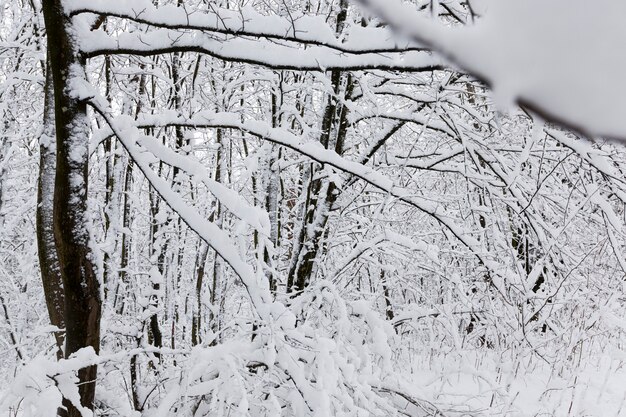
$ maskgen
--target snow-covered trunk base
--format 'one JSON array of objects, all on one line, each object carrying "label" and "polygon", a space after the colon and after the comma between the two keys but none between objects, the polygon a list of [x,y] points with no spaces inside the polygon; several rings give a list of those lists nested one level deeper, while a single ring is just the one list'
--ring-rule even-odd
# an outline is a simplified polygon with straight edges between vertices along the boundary
[{"label": "snow-covered trunk base", "polygon": [[[72,31],[71,21],[66,17],[60,0],[44,0],[43,9],[48,41],[48,50],[54,86],[57,153],[53,218],[55,243],[59,260],[65,296],[65,312],[66,334],[65,357],[69,356],[83,348],[92,348],[95,352],[99,352],[101,307],[99,283],[95,272],[93,255],[90,247],[89,218],[87,213],[88,135],[87,111],[85,97],[81,97],[81,85],[85,80],[84,61],[80,58]],[[80,403],[65,401],[70,417],[79,416],[87,409],[93,409],[97,369],[95,365],[78,370]]]}]

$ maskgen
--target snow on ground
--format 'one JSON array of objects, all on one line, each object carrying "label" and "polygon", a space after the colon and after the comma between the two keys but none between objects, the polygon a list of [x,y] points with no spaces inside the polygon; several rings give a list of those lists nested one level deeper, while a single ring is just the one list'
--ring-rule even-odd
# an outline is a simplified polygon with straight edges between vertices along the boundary
[{"label": "snow on ground", "polygon": [[416,397],[426,399],[436,404],[444,415],[532,417],[537,416],[621,417],[626,415],[626,364],[624,352],[617,354],[606,354],[585,358],[572,358],[572,367],[554,367],[538,358],[516,360],[507,353],[455,352],[449,356],[436,359],[423,357],[415,359],[411,387],[418,393]]}]

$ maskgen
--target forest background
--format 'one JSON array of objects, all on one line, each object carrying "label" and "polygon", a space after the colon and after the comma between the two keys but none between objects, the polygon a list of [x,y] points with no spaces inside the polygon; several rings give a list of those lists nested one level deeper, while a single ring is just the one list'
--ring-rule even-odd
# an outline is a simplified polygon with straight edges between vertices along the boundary
[{"label": "forest background", "polygon": [[[603,67],[583,78],[566,64],[556,69],[533,60],[515,75],[530,81],[536,64],[545,84],[507,83],[484,34],[511,9],[501,8],[490,15],[484,1],[418,0],[395,10],[396,2],[331,0],[175,1],[0,0],[0,373],[0,412],[12,416],[453,416],[616,416],[626,415],[625,324],[626,155],[622,144],[602,137],[623,137],[618,103],[607,96],[622,91],[621,83],[595,89]],[[529,41],[517,49],[513,29],[497,42],[521,55],[540,44]],[[549,89],[562,79],[571,88],[565,96]],[[541,14],[535,1],[525,11]]]}]

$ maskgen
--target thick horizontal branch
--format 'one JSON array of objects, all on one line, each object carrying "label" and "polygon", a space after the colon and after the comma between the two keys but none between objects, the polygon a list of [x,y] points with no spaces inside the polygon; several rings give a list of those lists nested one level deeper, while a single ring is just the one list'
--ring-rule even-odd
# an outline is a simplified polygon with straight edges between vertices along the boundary
[{"label": "thick horizontal branch", "polygon": [[297,43],[303,45],[327,47],[338,52],[354,54],[391,53],[427,50],[414,43],[397,41],[388,29],[383,27],[368,27],[352,26],[347,29],[345,40],[337,39],[334,31],[323,17],[298,14],[292,14],[290,19],[280,16],[272,16],[261,15],[251,8],[235,10],[210,6],[210,10],[189,12],[181,7],[169,6],[155,7],[149,2],[141,0],[131,0],[126,2],[92,1],[88,6],[83,2],[70,2],[68,14],[73,16],[85,13],[91,13],[128,20],[155,28],[178,30],[208,32],[225,35],[241,37],[263,38]]},{"label": "thick horizontal branch", "polygon": [[324,46],[318,46],[305,48],[286,45],[263,39],[228,38],[222,35],[211,36],[198,33],[193,34],[163,29],[158,29],[147,33],[127,33],[114,37],[102,31],[85,32],[80,35],[80,47],[85,57],[91,58],[103,55],[128,55],[149,56],[179,52],[191,52],[208,55],[229,62],[236,62],[262,66],[277,70],[310,71],[343,70],[384,70],[422,72],[427,72],[444,69],[440,59],[427,52],[415,52],[380,54],[375,53],[349,54],[339,52]]}]

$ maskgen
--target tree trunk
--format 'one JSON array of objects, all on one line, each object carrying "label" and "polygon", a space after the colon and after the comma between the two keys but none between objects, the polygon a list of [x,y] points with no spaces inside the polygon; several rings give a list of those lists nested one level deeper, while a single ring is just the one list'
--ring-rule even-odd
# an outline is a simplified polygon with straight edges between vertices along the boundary
[{"label": "tree trunk", "polygon": [[[295,248],[288,276],[288,292],[293,291],[299,292],[305,289],[308,285],[315,272],[315,262],[320,252],[323,234],[332,208],[338,197],[340,192],[335,183],[324,179],[314,179],[319,174],[312,163],[311,165],[304,215],[298,236],[299,244],[294,243]],[[342,155],[348,127],[348,109],[345,105],[336,103],[338,97],[341,93],[346,100],[351,96],[353,88],[353,81],[350,73],[343,78],[340,72],[333,70],[332,81],[336,97],[329,97],[322,124],[320,143],[327,149],[333,149],[338,155]]]},{"label": "tree trunk", "polygon": [[123,207],[122,216],[121,254],[119,272],[118,277],[118,281],[115,292],[114,305],[118,314],[122,315],[124,311],[126,299],[126,295],[129,289],[129,285],[128,272],[131,246],[129,233],[130,229],[130,220],[131,212],[129,195],[132,191],[133,167],[133,162],[128,159],[124,177]]},{"label": "tree trunk", "polygon": [[[46,73],[43,131],[39,141],[40,147],[40,156],[37,210],[36,216],[38,255],[45,299],[51,324],[61,329],[65,329],[64,312],[64,299],[63,286],[59,262],[55,246],[53,222],[54,184],[56,160],[56,155],[54,117],[54,94],[50,70],[48,65]],[[61,359],[63,355],[64,336],[62,332],[54,332],[57,345],[57,358]]]},{"label": "tree trunk", "polygon": [[[315,263],[320,251],[324,231],[329,215],[330,210],[337,199],[339,192],[335,183],[327,180],[316,178],[319,173],[314,164],[310,164],[309,179],[304,207],[304,213],[297,236],[298,241],[294,243],[292,257],[287,279],[287,292],[299,292],[305,289],[308,285],[315,272]],[[324,148],[333,150],[341,156],[348,128],[348,109],[344,104],[339,102],[339,96],[349,100],[352,93],[353,87],[352,76],[333,69],[331,73],[331,82],[334,94],[329,95],[323,116],[319,141]],[[341,0],[336,23],[336,34],[340,35],[343,31],[347,17],[348,0]]]},{"label": "tree trunk", "polygon": [[[84,61],[77,48],[77,40],[73,38],[70,19],[66,17],[60,0],[43,0],[43,10],[48,40],[48,51],[54,88],[57,148],[53,219],[55,244],[58,256],[65,297],[65,321],[66,327],[65,356],[68,357],[82,348],[91,347],[95,352],[99,352],[100,336],[101,303],[99,284],[92,261],[93,257],[90,245],[87,206],[89,146],[88,147],[89,127],[86,113],[88,104],[69,88],[85,80]],[[78,373],[81,405],[93,411],[97,370],[95,365],[81,369]],[[82,413],[75,407],[65,400],[69,417],[78,417]]]},{"label": "tree trunk", "polygon": [[201,244],[201,251],[197,256],[196,283],[195,292],[196,306],[192,323],[192,331],[191,336],[192,342],[192,346],[195,346],[201,343],[202,339],[202,293],[203,281],[205,273],[205,266],[208,258],[209,246],[203,242]]},{"label": "tree trunk", "polygon": [[[219,333],[220,329],[220,315],[222,302],[224,295],[221,291],[222,285],[222,273],[223,269],[221,259],[216,251],[214,254],[209,299],[211,306],[208,318],[208,325],[210,330],[216,335],[210,345],[215,345],[220,339]],[[222,184],[225,184],[226,175],[225,150],[223,138],[223,129],[217,129],[216,134],[216,143],[217,147],[216,158],[216,167],[214,176],[215,180]],[[216,201],[215,213],[214,217],[215,223],[218,227],[222,228],[224,223],[224,214],[220,202]]]}]

